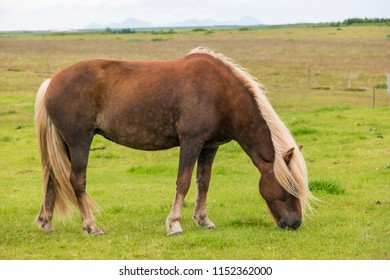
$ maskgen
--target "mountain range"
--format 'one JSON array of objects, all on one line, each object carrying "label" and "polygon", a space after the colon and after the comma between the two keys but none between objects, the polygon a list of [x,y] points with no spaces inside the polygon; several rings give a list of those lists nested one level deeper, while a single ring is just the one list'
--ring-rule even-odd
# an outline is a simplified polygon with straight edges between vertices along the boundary
[{"label": "mountain range", "polygon": [[212,19],[190,19],[180,22],[174,22],[166,24],[155,24],[147,21],[143,21],[135,18],[129,18],[124,21],[119,23],[115,22],[110,23],[105,26],[97,23],[91,23],[83,29],[101,29],[110,28],[114,29],[133,28],[147,28],[170,27],[200,27],[223,26],[246,26],[263,25],[258,19],[247,16],[237,20],[233,20],[219,21]]}]

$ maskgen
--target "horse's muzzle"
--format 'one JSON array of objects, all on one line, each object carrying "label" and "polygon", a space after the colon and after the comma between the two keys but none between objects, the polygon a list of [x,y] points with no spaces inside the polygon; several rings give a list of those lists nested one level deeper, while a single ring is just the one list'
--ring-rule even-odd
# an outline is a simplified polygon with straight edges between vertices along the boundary
[{"label": "horse's muzzle", "polygon": [[301,220],[295,220],[287,222],[285,220],[281,219],[281,220],[277,222],[278,227],[282,228],[283,229],[289,229],[296,230],[300,227],[301,223]]}]

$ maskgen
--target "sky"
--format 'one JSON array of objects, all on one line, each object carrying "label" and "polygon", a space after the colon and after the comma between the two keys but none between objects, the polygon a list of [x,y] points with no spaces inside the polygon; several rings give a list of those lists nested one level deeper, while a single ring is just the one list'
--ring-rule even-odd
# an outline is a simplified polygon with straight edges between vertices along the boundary
[{"label": "sky", "polygon": [[280,24],[308,22],[312,23],[338,21],[354,17],[371,18],[375,17],[384,18],[390,18],[390,0],[0,0],[0,31],[19,30],[58,30],[81,29],[93,23],[105,26],[113,22],[122,22],[129,18],[134,18],[158,25],[164,25],[174,22],[180,22],[189,19],[206,19],[210,18],[218,21],[235,20],[248,16],[256,18],[264,24]]}]

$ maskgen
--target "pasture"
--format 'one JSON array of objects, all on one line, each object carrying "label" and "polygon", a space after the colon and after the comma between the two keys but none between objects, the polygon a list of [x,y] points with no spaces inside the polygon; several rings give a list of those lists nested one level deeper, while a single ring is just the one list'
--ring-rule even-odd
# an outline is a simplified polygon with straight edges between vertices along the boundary
[{"label": "pasture", "polygon": [[[129,34],[68,34],[64,33],[20,34],[0,34],[0,259],[298,259],[390,259],[390,99],[385,88],[386,73],[390,71],[390,26],[352,26],[348,27],[300,28],[167,30]],[[96,58],[136,60],[171,59],[183,56],[197,46],[206,46],[235,60],[265,85],[267,95],[275,109],[295,137],[296,141],[304,146],[303,152],[308,166],[310,187],[318,201],[312,203],[313,208],[298,231],[288,231],[277,228],[257,188],[260,175],[237,143],[231,142],[221,147],[215,160],[208,199],[208,215],[217,227],[214,231],[198,229],[192,220],[196,186],[194,178],[183,211],[182,225],[184,232],[183,236],[166,237],[164,224],[174,197],[179,148],[156,152],[138,151],[119,146],[99,136],[95,137],[90,155],[87,177],[87,190],[101,208],[101,213],[96,215],[98,226],[106,233],[102,236],[86,236],[82,234],[81,219],[77,210],[69,221],[54,220],[55,232],[43,234],[33,223],[42,202],[41,169],[33,123],[35,94],[42,81],[65,67],[81,60]],[[375,109],[372,100],[373,87],[376,94]]]}]

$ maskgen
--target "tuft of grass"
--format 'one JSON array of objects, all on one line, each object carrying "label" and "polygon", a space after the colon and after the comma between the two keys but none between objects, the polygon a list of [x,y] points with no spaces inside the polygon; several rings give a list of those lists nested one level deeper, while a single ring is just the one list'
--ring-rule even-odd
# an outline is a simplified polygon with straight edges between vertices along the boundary
[{"label": "tuft of grass", "polygon": [[177,32],[172,29],[168,29],[170,30],[154,30],[150,33],[154,35],[169,34],[176,34]]},{"label": "tuft of grass", "polygon": [[331,88],[327,86],[321,86],[317,87],[313,87],[310,89],[317,90],[322,90],[329,91]]},{"label": "tuft of grass", "polygon": [[348,107],[343,107],[336,106],[332,107],[323,107],[315,110],[314,113],[326,112],[343,111],[351,109]]},{"label": "tuft of grass", "polygon": [[9,142],[13,141],[13,138],[9,136],[4,136],[0,138],[0,142]]},{"label": "tuft of grass", "polygon": [[295,136],[300,136],[304,135],[317,134],[318,132],[317,130],[313,128],[302,127],[300,128],[296,128],[291,130],[291,133]]},{"label": "tuft of grass", "polygon": [[5,115],[3,116],[7,115],[11,115],[16,114],[16,111],[14,110],[8,110],[10,111],[6,111],[4,112],[0,111],[0,115]]},{"label": "tuft of grass", "polygon": [[96,158],[111,159],[115,159],[120,157],[114,154],[109,152],[110,153],[96,153],[91,155],[91,157]]},{"label": "tuft of grass", "polygon": [[192,29],[192,32],[196,32],[209,31],[205,28],[196,28]]},{"label": "tuft of grass", "polygon": [[170,39],[164,38],[159,37],[157,38],[152,38],[151,41],[156,42],[160,42],[167,41]]},{"label": "tuft of grass", "polygon": [[388,87],[386,83],[379,83],[381,84],[376,84],[375,88],[378,89],[387,89],[387,87]]},{"label": "tuft of grass", "polygon": [[131,174],[136,174],[140,175],[145,174],[165,174],[169,173],[169,174],[174,172],[174,168],[160,165],[156,165],[152,166],[134,166],[127,169],[127,172]]},{"label": "tuft of grass", "polygon": [[366,90],[367,89],[359,88],[348,88],[344,89],[345,91],[354,92],[365,92]]},{"label": "tuft of grass", "polygon": [[314,192],[323,192],[329,194],[338,195],[345,194],[345,189],[341,186],[339,182],[327,180],[314,180],[309,183],[309,189]]}]

